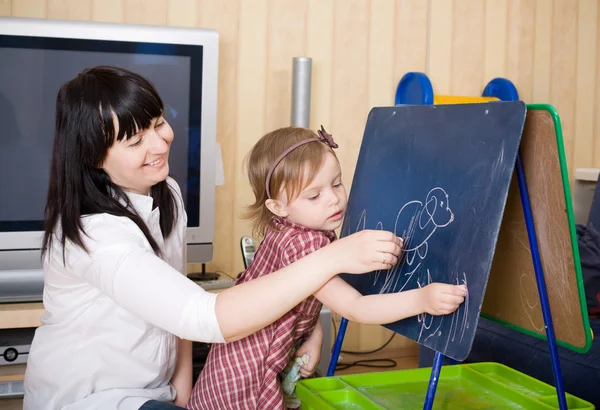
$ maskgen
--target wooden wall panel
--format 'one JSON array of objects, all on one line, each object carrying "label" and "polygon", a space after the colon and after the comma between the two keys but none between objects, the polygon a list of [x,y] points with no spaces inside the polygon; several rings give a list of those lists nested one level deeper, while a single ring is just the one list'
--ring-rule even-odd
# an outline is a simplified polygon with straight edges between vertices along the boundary
[{"label": "wooden wall panel", "polygon": [[577,63],[577,3],[570,0],[553,0],[552,30],[551,39],[550,101],[558,111],[561,117],[562,127],[567,163],[572,165],[574,138],[574,130],[576,87],[575,79]]},{"label": "wooden wall panel", "polygon": [[532,102],[541,103],[550,101],[550,78],[551,56],[551,44],[552,18],[553,10],[551,1],[543,0],[537,0],[535,10],[535,31],[534,36],[535,40],[533,49],[534,61],[533,70],[534,74],[533,79],[533,98]]},{"label": "wooden wall panel", "polygon": [[334,0],[309,0],[309,5],[307,13],[306,35],[306,56],[312,59],[311,113],[310,118],[311,127],[316,130],[321,124],[330,130],[332,105],[331,93],[332,89],[333,67],[332,59],[333,51],[334,16]]},{"label": "wooden wall panel", "polygon": [[217,120],[217,140],[221,147],[223,161],[225,184],[216,188],[215,225],[215,236],[213,260],[209,269],[235,275],[242,267],[234,264],[234,256],[239,250],[239,238],[233,237],[234,221],[238,220],[239,211],[235,207],[235,197],[234,182],[238,171],[235,159],[237,154],[236,143],[238,136],[236,132],[244,127],[238,127],[238,71],[240,4],[239,0],[200,0],[197,6],[197,26],[217,30],[219,34],[219,78]]},{"label": "wooden wall panel", "polygon": [[579,5],[577,25],[577,46],[576,69],[575,77],[572,81],[572,85],[575,89],[574,117],[573,119],[575,126],[573,138],[573,163],[580,167],[593,167],[594,150],[589,148],[594,147],[594,119],[598,114],[598,107],[595,98],[595,87],[589,87],[595,83],[597,67],[596,65],[598,41],[598,0],[580,0]]},{"label": "wooden wall panel", "polygon": [[[600,106],[600,7],[599,7],[597,19],[596,30],[597,35],[596,38],[596,69],[595,84],[587,84],[591,88],[595,88],[595,97],[593,102],[595,106],[595,109],[593,114],[594,128],[594,167],[600,167],[600,120],[599,116]],[[584,121],[591,121],[589,118]]]},{"label": "wooden wall panel", "polygon": [[454,95],[481,95],[482,87],[484,83],[483,71],[484,67],[484,7],[485,3],[480,1],[474,2],[467,0],[454,0],[452,17],[453,21],[451,74],[451,86],[450,93]]},{"label": "wooden wall panel", "polygon": [[[394,18],[394,41],[392,53],[394,60],[394,76],[391,80],[389,86],[391,90],[390,99],[387,100],[387,104],[393,104],[396,86],[404,74],[413,71],[426,72],[427,50],[427,22],[429,14],[428,2],[416,0],[397,0]],[[372,0],[372,8],[376,9],[380,8],[379,2]],[[370,24],[379,25],[384,21],[374,20]]]},{"label": "wooden wall panel", "polygon": [[[198,7],[198,1],[194,0],[179,0],[175,1],[167,1],[167,25],[171,26],[188,27],[196,27],[198,19],[197,17]],[[221,20],[217,15],[215,22]]]},{"label": "wooden wall panel", "polygon": [[91,21],[103,22],[123,23],[125,10],[124,0],[92,0],[92,12]]},{"label": "wooden wall panel", "polygon": [[48,0],[13,0],[11,10],[12,16],[18,17],[37,18],[43,18],[47,17],[47,12]]},{"label": "wooden wall panel", "polygon": [[47,5],[47,17],[52,19],[75,20],[90,20],[92,16],[92,0],[48,0]]},{"label": "wooden wall panel", "polygon": [[11,0],[0,0],[0,16],[11,16],[12,14],[12,7]]},{"label": "wooden wall panel", "polygon": [[367,107],[371,107],[383,105],[388,105],[394,98],[394,89],[389,83],[393,84],[396,76],[394,72],[395,40],[396,15],[395,4],[402,4],[391,0],[382,0],[375,3],[371,1],[370,8],[369,35],[368,56]]},{"label": "wooden wall panel", "polygon": [[[269,0],[267,45],[268,49],[267,58],[267,70],[266,97],[265,118],[267,130],[272,130],[290,125],[291,114],[292,61],[294,57],[304,57],[306,53],[306,36],[301,34],[306,33],[306,22],[308,10],[308,0]],[[255,140],[262,135],[256,135]]]},{"label": "wooden wall panel", "polygon": [[506,66],[507,54],[507,38],[508,22],[507,18],[508,10],[508,4],[507,0],[486,0],[484,3],[484,29],[483,50],[484,54],[483,79],[484,84],[496,77],[506,77],[507,65]]},{"label": "wooden wall panel", "polygon": [[[533,102],[533,67],[534,45],[535,23],[535,0],[508,0],[507,25],[506,62],[506,69],[505,76],[513,82],[517,88],[520,98],[529,102]],[[487,78],[483,81],[490,81]]]},{"label": "wooden wall panel", "polygon": [[166,25],[167,25],[167,20],[168,0],[124,0],[124,22],[130,24]]},{"label": "wooden wall panel", "polygon": [[[266,98],[268,43],[268,1],[261,0],[249,2],[241,1],[240,6],[238,39],[239,45],[237,68],[237,112],[235,120],[237,124],[237,133],[235,141],[235,153],[233,157],[234,167],[233,189],[234,195],[234,206],[233,227],[231,239],[234,243],[238,243],[242,235],[246,235],[251,232],[251,228],[247,221],[241,220],[240,216],[245,206],[251,203],[252,193],[246,176],[243,169],[243,160],[255,142],[266,130],[266,120],[265,116]],[[234,273],[240,271],[243,267],[239,246],[233,246],[232,252],[229,256],[233,261]]]},{"label": "wooden wall panel", "polygon": [[332,112],[331,125],[327,128],[334,136],[340,147],[336,152],[343,170],[343,180],[347,187],[350,187],[352,179],[368,111],[368,70],[370,19],[370,2],[366,0],[336,0],[334,4],[334,26],[332,63],[333,67],[332,90]]},{"label": "wooden wall panel", "polygon": [[[430,31],[428,36],[429,48],[429,60],[427,69],[427,73],[432,83],[435,92],[441,95],[447,95],[451,93],[452,75],[451,66],[452,68],[453,17],[453,0],[431,0],[432,8],[430,14]],[[401,79],[401,73],[398,73]]]}]

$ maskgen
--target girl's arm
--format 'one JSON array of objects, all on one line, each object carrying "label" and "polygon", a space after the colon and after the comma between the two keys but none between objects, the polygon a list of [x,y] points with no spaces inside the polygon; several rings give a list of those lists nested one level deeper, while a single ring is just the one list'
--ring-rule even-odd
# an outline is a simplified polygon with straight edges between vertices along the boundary
[{"label": "girl's arm", "polygon": [[174,404],[181,407],[185,407],[192,391],[192,342],[188,340],[179,338],[178,341],[177,360],[174,374],[171,380],[171,383],[176,391],[176,399]]},{"label": "girl's arm", "polygon": [[319,318],[311,335],[298,349],[295,353],[295,357],[300,357],[305,354],[308,354],[309,360],[307,364],[301,367],[300,371],[300,375],[305,378],[311,376],[314,372],[320,361],[323,342],[323,330],[321,322]]},{"label": "girl's arm", "polygon": [[439,283],[433,283],[422,288],[387,294],[363,296],[339,277],[335,277],[315,293],[315,297],[332,310],[351,321],[368,324],[382,324],[391,323],[423,313],[428,313],[434,315],[440,315],[453,313],[463,301],[466,294],[466,287]]}]

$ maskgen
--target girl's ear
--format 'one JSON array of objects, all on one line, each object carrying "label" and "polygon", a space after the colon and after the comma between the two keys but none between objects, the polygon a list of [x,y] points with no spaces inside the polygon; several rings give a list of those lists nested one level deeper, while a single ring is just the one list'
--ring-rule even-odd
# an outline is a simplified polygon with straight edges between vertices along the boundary
[{"label": "girl's ear", "polygon": [[288,211],[287,213],[286,205],[281,202],[280,200],[274,199],[267,199],[265,202],[265,206],[274,214],[280,217],[285,218],[288,216]]}]

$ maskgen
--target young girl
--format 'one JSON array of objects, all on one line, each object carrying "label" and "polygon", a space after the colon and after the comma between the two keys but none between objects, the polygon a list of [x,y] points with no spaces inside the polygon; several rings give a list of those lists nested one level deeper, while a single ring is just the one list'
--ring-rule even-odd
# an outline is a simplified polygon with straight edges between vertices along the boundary
[{"label": "young girl", "polygon": [[134,73],[114,67],[94,67],[86,70],[60,87],[56,103],[56,124],[46,212],[46,226],[43,240],[44,304],[46,312],[32,342],[25,378],[24,410],[87,409],[125,410],[181,408],[187,401],[192,388],[191,340],[217,343],[238,340],[272,323],[341,272],[362,273],[391,267],[400,251],[399,240],[392,233],[371,231],[363,235],[354,235],[261,279],[230,288],[217,295],[206,292],[185,277],[186,214],[179,186],[169,175],[169,155],[174,133],[163,114],[163,102],[150,82]]},{"label": "young girl", "polygon": [[[310,297],[300,303],[273,324],[246,338],[229,344],[213,345],[204,368],[195,386],[187,409],[217,410],[236,409],[286,409],[286,402],[280,381],[282,373],[297,346],[296,356],[307,354],[308,360],[302,375],[309,375],[317,365],[323,331],[316,327],[323,302],[332,310],[355,322],[377,324],[389,323],[426,312],[433,315],[450,314],[463,302],[467,290],[462,286],[434,283],[422,288],[393,294],[363,296],[340,278],[336,276]],[[249,178],[256,200],[249,208],[248,216],[252,219],[256,230],[264,235],[253,262],[237,282],[242,284],[267,275],[292,263],[327,245],[336,239],[334,230],[340,226],[346,209],[347,200],[339,163],[333,149],[337,147],[331,136],[321,129],[317,135],[308,129],[288,127],[271,132],[258,141],[249,154],[248,168]],[[382,263],[386,263],[388,257],[382,254]]]}]

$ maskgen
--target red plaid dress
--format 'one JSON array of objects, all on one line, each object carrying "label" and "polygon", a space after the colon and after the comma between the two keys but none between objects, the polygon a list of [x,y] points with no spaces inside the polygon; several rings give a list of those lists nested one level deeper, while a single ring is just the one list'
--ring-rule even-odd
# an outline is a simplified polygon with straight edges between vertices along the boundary
[{"label": "red plaid dress", "polygon": [[[205,366],[196,383],[187,406],[188,409],[209,410],[245,410],[249,409],[270,410],[285,410],[283,394],[278,376],[289,361],[292,348],[304,339],[308,338],[316,325],[322,305],[317,299],[311,296],[271,325],[241,340],[225,344],[214,344],[211,348]],[[257,251],[253,263],[242,275],[238,283],[249,281],[278,270],[328,244],[335,239],[335,232],[315,231],[282,219],[274,219]]]}]

